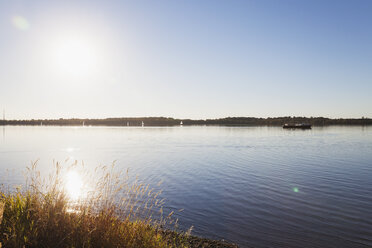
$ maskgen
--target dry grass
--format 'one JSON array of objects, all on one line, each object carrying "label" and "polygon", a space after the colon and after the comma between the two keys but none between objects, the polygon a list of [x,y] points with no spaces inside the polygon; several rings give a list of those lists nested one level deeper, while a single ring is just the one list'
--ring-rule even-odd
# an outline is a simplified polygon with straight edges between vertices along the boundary
[{"label": "dry grass", "polygon": [[[15,190],[2,190],[0,198],[0,241],[3,247],[129,247],[188,247],[187,234],[168,235],[162,228],[171,226],[177,227],[177,222],[172,219],[172,213],[164,216],[162,205],[164,201],[159,198],[161,192],[152,190],[148,185],[140,184],[138,180],[130,180],[128,173],[118,173],[113,166],[101,166],[91,173],[85,170],[83,164],[74,163],[69,166],[62,166],[56,163],[54,172],[46,179],[41,177],[35,162],[31,167],[27,169],[27,177],[26,184],[23,189],[19,188]],[[66,190],[66,173],[72,170],[78,171],[81,176],[94,184],[80,190],[81,196],[76,200],[71,200]]]}]

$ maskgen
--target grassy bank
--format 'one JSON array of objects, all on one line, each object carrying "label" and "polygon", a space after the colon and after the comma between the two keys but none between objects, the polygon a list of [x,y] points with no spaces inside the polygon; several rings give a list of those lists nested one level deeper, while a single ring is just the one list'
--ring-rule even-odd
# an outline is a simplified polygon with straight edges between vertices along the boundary
[{"label": "grassy bank", "polygon": [[[165,214],[162,205],[164,201],[159,198],[161,192],[152,189],[136,180],[129,180],[128,173],[123,174],[115,172],[114,167],[100,167],[91,173],[86,172],[83,167],[75,163],[70,166],[63,166],[56,164],[54,173],[46,180],[41,177],[34,163],[28,170],[26,184],[23,188],[19,187],[15,189],[2,189],[0,203],[0,241],[3,247],[235,247],[226,243],[193,237],[189,232],[177,232],[177,219],[172,218],[173,212]],[[95,184],[88,189],[84,189],[85,184],[74,177],[73,185],[69,185],[67,176],[71,171],[78,173]],[[68,190],[72,186],[73,194]]]}]

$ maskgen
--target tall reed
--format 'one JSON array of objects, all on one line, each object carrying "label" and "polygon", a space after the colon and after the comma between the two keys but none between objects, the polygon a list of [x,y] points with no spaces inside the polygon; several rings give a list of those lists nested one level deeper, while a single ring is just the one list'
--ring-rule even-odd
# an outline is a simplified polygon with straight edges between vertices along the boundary
[{"label": "tall reed", "polygon": [[[186,233],[178,233],[171,231],[165,231],[163,227],[177,227],[177,221],[172,218],[173,212],[164,215],[163,208],[164,200],[160,198],[161,191],[157,191],[144,184],[140,183],[138,179],[130,179],[128,171],[122,173],[113,166],[99,166],[94,171],[90,171],[85,168],[83,163],[75,162],[68,166],[55,163],[54,170],[47,178],[43,177],[37,167],[37,163],[33,163],[27,170],[26,182],[24,187],[13,190],[2,190],[0,194],[0,241],[3,247],[130,247],[188,247]],[[80,194],[75,198],[69,195],[66,175],[72,171],[81,175],[82,183],[71,186],[80,188],[75,190]]]}]

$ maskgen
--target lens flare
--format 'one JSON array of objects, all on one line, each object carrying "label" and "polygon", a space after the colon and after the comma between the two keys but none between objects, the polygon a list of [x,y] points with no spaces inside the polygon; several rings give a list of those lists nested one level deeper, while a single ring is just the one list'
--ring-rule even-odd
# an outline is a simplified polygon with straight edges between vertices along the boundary
[{"label": "lens flare", "polygon": [[14,26],[18,29],[22,30],[26,30],[29,29],[30,25],[29,23],[24,17],[20,16],[13,16],[12,18],[12,22]]},{"label": "lens flare", "polygon": [[299,191],[298,187],[294,187],[292,188],[293,192],[298,193]]}]

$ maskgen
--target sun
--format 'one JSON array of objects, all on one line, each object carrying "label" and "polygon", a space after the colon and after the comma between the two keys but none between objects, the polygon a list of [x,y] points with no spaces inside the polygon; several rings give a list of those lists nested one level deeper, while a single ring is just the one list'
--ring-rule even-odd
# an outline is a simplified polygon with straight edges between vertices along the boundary
[{"label": "sun", "polygon": [[71,35],[61,38],[57,39],[54,43],[52,49],[52,59],[54,69],[58,72],[66,76],[88,76],[95,73],[97,69],[99,61],[99,51],[98,47],[94,44],[94,40],[85,38],[81,36],[75,36]]}]

